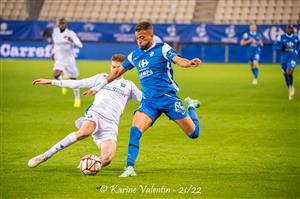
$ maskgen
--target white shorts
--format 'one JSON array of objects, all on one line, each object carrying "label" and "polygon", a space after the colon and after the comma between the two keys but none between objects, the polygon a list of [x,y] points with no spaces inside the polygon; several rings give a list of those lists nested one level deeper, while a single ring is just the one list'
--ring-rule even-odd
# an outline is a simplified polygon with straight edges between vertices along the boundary
[{"label": "white shorts", "polygon": [[53,70],[58,70],[63,71],[64,75],[65,75],[71,78],[77,78],[79,75],[78,67],[77,66],[76,61],[77,60],[69,58],[71,59],[59,60],[57,60],[55,61]]},{"label": "white shorts", "polygon": [[75,121],[75,126],[78,128],[80,128],[85,120],[90,120],[95,122],[96,124],[96,128],[93,133],[92,136],[94,141],[100,150],[101,145],[103,141],[111,139],[117,142],[118,131],[118,127],[116,124],[109,121],[108,121],[100,115],[99,114],[92,111],[88,111],[85,115],[85,117],[81,117]]}]

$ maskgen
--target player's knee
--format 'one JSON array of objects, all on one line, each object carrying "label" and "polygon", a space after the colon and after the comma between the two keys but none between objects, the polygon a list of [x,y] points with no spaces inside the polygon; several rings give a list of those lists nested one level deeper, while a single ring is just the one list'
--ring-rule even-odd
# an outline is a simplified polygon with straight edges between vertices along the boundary
[{"label": "player's knee", "polygon": [[103,155],[101,158],[102,166],[106,166],[110,164],[111,163],[113,159],[113,155],[111,154],[105,154],[107,155]]},{"label": "player's knee", "polygon": [[287,75],[292,75],[293,74],[293,70],[287,70]]},{"label": "player's knee", "polygon": [[137,128],[140,132],[144,132],[148,127],[147,127],[143,124],[133,124],[132,128]]},{"label": "player's knee", "polygon": [[53,74],[54,78],[57,79],[60,77],[61,73],[61,71],[57,70],[55,70]]},{"label": "player's knee", "polygon": [[93,131],[90,127],[90,129],[81,129],[76,132],[77,141],[78,140],[79,140],[83,139],[87,137],[93,133]]}]

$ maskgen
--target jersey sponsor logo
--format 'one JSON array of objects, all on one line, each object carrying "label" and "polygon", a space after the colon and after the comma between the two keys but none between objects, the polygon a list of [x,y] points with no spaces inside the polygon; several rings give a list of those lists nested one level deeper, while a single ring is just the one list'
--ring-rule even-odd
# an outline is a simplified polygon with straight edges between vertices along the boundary
[{"label": "jersey sponsor logo", "polygon": [[128,95],[129,94],[125,94],[127,93],[123,90],[116,87],[107,86],[107,84],[103,89],[109,90],[113,92],[117,93],[124,97],[127,97]]},{"label": "jersey sponsor logo", "polygon": [[139,65],[138,63],[139,68],[144,68],[148,66],[149,62],[148,60],[144,59],[142,59],[139,63]]},{"label": "jersey sponsor logo", "polygon": [[140,72],[139,71],[139,75],[140,79],[142,79],[149,76],[153,74],[152,70],[151,69],[147,69],[145,70],[144,70]]},{"label": "jersey sponsor logo", "polygon": [[126,86],[126,84],[125,83],[121,83],[121,87],[125,88]]}]

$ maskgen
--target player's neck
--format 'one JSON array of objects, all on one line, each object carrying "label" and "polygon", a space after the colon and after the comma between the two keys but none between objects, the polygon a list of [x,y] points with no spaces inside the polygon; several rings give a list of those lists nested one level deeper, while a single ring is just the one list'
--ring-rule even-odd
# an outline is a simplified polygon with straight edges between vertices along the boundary
[{"label": "player's neck", "polygon": [[144,49],[145,52],[153,48],[155,45],[156,44],[154,40],[149,46],[147,49]]}]

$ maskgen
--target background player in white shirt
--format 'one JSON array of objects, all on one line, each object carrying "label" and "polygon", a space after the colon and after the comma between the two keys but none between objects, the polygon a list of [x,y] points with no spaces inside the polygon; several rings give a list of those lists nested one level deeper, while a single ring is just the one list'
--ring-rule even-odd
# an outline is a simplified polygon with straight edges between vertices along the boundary
[{"label": "background player in white shirt", "polygon": [[[57,152],[69,146],[77,141],[92,135],[94,140],[101,152],[100,158],[101,160],[101,166],[106,166],[111,162],[115,154],[118,131],[118,124],[121,116],[128,101],[133,98],[141,102],[142,93],[133,82],[126,80],[121,77],[106,85],[101,91],[96,94],[93,104],[87,109],[85,116],[78,119],[75,123],[79,130],[76,132],[72,132],[44,153],[33,158],[28,162],[28,166],[32,168],[52,157]],[[89,78],[80,80],[59,80],[37,79],[33,81],[33,85],[39,85],[50,84],[61,87],[76,88],[92,88],[108,76],[103,73],[102,74],[98,74]],[[126,57],[120,54],[112,55],[111,72],[119,68]]]},{"label": "background player in white shirt", "polygon": [[[68,78],[73,79],[73,80],[77,78],[79,74],[75,58],[74,49],[75,46],[80,48],[84,47],[74,31],[72,31],[67,28],[67,24],[66,19],[62,18],[58,20],[57,25],[58,27],[53,30],[52,39],[53,37],[53,57],[55,62],[54,64],[53,73],[54,79],[62,79],[62,72],[65,78]],[[75,88],[74,91],[75,100],[74,103],[74,107],[80,107],[80,95],[79,88]],[[65,96],[67,89],[64,87],[62,91]]]}]

